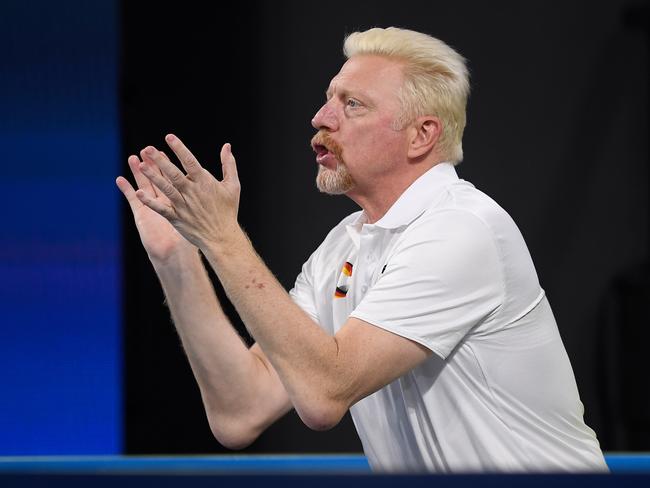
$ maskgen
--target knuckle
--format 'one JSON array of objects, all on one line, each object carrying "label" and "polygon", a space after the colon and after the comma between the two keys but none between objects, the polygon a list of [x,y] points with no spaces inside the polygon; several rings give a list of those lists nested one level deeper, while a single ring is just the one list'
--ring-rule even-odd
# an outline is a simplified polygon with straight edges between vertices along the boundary
[{"label": "knuckle", "polygon": [[178,215],[176,211],[172,208],[168,208],[167,211],[167,215],[165,216],[168,220],[171,223],[175,226],[179,224],[180,220]]},{"label": "knuckle", "polygon": [[184,184],[185,182],[185,177],[182,173],[178,172],[173,174],[170,179],[174,184],[175,186],[179,186]]},{"label": "knuckle", "polygon": [[174,207],[170,205],[161,205],[161,212],[163,216],[170,220],[174,219],[175,215]]}]

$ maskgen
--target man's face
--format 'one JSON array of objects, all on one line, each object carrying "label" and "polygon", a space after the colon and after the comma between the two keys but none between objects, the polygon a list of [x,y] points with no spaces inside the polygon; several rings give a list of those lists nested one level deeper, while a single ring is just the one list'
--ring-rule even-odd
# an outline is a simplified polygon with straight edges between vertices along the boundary
[{"label": "man's face", "polygon": [[394,130],[395,122],[401,111],[398,94],[403,82],[402,66],[396,61],[379,56],[363,55],[350,58],[332,80],[327,91],[327,101],[315,115],[311,124],[319,131],[312,140],[312,145],[317,154],[316,160],[319,165],[317,185],[321,191],[332,194],[365,192],[375,184],[381,184],[381,177],[386,177],[406,157],[407,145],[404,131]]}]

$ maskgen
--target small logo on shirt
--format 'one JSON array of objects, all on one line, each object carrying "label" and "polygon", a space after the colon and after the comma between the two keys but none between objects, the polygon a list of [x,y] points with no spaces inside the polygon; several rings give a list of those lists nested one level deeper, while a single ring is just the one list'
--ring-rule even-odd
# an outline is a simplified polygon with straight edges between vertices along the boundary
[{"label": "small logo on shirt", "polygon": [[337,298],[344,298],[347,294],[349,287],[349,281],[352,274],[353,267],[352,263],[346,261],[342,268],[337,285],[335,290],[334,297]]}]

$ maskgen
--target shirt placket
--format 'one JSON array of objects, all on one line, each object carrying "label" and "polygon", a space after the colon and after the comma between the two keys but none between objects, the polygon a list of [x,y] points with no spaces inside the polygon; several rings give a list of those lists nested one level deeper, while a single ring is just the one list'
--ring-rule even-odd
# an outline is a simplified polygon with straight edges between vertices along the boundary
[{"label": "shirt placket", "polygon": [[353,293],[352,300],[355,308],[366,294],[372,285],[372,281],[373,275],[376,270],[378,261],[378,242],[380,237],[379,233],[380,229],[374,227],[369,225],[364,225],[360,235],[359,246],[359,250],[357,260],[357,274],[353,276]]}]

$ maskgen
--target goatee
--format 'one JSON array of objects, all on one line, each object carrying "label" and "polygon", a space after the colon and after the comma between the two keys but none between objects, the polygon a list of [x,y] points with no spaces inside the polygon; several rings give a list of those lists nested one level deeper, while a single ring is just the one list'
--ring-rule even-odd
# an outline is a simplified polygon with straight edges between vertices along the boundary
[{"label": "goatee", "polygon": [[338,195],[346,193],[354,187],[354,182],[347,168],[343,162],[339,160],[336,170],[331,170],[320,165],[319,168],[316,180],[316,185],[320,192],[332,195]]},{"label": "goatee", "polygon": [[348,170],[342,155],[342,149],[330,136],[328,132],[321,130],[312,138],[312,146],[318,145],[323,146],[334,155],[337,161],[337,165],[335,171],[320,165],[316,179],[316,185],[319,191],[332,195],[338,195],[346,193],[354,187],[354,181]]}]

